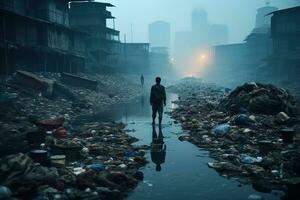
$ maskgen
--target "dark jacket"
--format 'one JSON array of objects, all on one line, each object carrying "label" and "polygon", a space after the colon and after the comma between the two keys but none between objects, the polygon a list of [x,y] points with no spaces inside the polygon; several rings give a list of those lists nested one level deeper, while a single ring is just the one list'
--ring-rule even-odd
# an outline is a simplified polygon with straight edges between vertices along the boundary
[{"label": "dark jacket", "polygon": [[160,105],[164,103],[165,105],[166,101],[166,96],[165,87],[159,84],[155,84],[157,85],[153,85],[151,89],[150,102],[151,105]]}]

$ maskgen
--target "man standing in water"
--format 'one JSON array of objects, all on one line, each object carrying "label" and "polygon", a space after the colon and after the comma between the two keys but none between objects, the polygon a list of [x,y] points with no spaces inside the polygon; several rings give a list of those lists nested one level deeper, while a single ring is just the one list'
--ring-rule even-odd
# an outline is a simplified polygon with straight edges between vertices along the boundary
[{"label": "man standing in water", "polygon": [[163,113],[163,106],[166,105],[166,96],[165,87],[160,84],[161,80],[161,78],[160,77],[156,77],[156,84],[152,86],[151,91],[150,99],[150,103],[152,107],[152,125],[155,125],[155,119],[158,112],[159,118],[159,126],[161,126],[162,119]]}]

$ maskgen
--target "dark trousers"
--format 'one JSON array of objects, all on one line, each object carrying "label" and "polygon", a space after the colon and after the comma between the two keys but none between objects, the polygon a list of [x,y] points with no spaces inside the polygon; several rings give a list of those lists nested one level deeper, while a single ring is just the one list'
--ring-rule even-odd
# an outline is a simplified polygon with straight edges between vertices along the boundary
[{"label": "dark trousers", "polygon": [[163,104],[153,104],[152,107],[152,118],[155,119],[158,112],[159,118],[159,120],[161,120],[163,115]]}]

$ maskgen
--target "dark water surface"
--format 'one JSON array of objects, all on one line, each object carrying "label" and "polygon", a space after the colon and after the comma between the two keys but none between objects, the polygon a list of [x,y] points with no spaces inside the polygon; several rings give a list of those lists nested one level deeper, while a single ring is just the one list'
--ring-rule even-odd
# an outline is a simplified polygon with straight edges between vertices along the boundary
[{"label": "dark water surface", "polygon": [[[231,199],[246,200],[252,194],[260,196],[267,200],[281,199],[273,193],[261,193],[255,190],[249,185],[243,185],[239,187],[239,183],[235,180],[220,176],[217,172],[207,167],[207,162],[214,161],[208,157],[208,152],[200,149],[193,145],[187,142],[182,142],[177,139],[179,135],[184,133],[179,125],[174,124],[169,115],[164,113],[162,133],[164,137],[163,141],[166,147],[166,154],[153,155],[155,159],[166,160],[161,166],[161,171],[156,171],[156,165],[152,162],[150,150],[145,156],[150,163],[140,170],[144,173],[144,179],[127,199],[132,200],[154,200],[158,199],[163,200],[220,200],[233,200]],[[149,96],[145,96],[135,103],[110,108],[108,111],[84,120],[90,121],[97,119],[105,120],[110,119],[123,122],[127,124],[127,129],[130,130],[134,129],[134,132],[128,132],[139,139],[138,145],[143,144],[150,145],[152,141],[151,110],[148,97]],[[177,99],[177,94],[169,94],[167,105],[164,111],[169,111],[177,106],[171,102]],[[158,127],[156,125],[156,132],[159,133]]]}]

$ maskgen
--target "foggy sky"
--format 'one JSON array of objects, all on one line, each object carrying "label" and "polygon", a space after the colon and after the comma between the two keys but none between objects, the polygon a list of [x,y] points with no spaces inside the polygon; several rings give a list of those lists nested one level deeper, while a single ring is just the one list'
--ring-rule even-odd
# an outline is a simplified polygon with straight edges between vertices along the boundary
[{"label": "foggy sky", "polygon": [[[176,31],[189,30],[191,29],[191,13],[194,8],[206,9],[210,23],[224,24],[229,26],[229,42],[231,43],[240,42],[245,39],[246,35],[253,29],[255,22],[256,9],[265,5],[266,0],[104,0],[100,2],[108,2],[114,4],[116,7],[109,9],[116,18],[116,29],[121,31],[120,36],[121,40],[124,41],[124,34],[127,34],[127,42],[131,42],[131,24],[133,24],[133,42],[148,42],[148,24],[157,20],[163,20],[171,23],[172,39],[174,38],[174,34]],[[275,6],[281,9],[300,5],[300,0],[271,0],[271,6]]]}]

